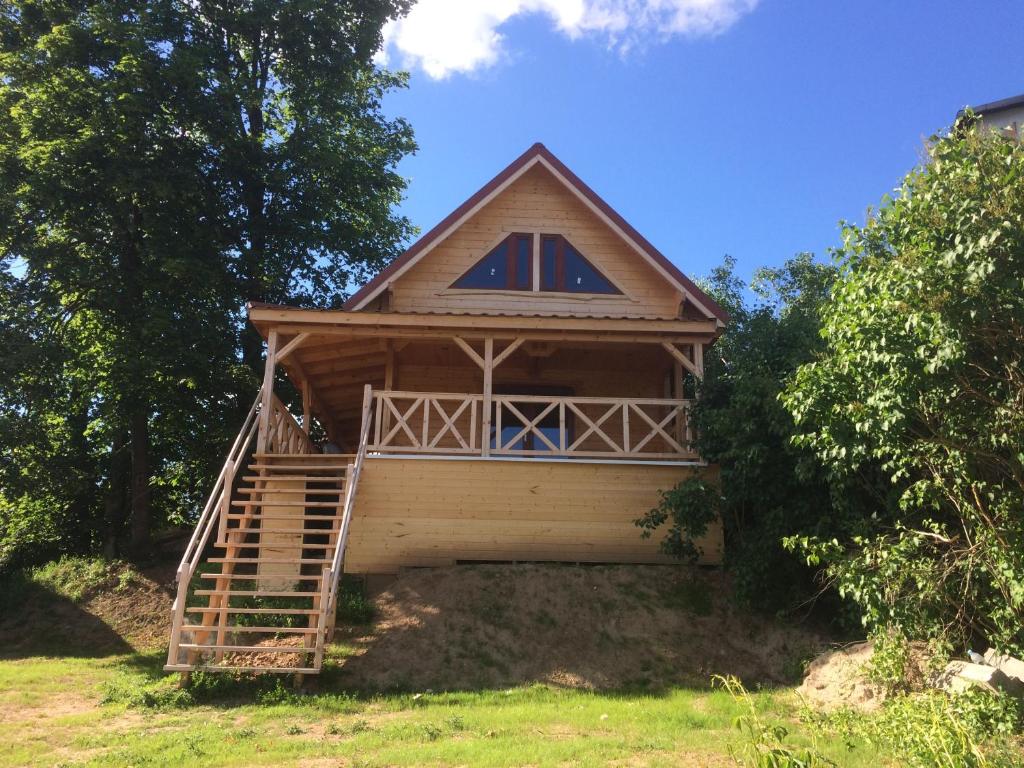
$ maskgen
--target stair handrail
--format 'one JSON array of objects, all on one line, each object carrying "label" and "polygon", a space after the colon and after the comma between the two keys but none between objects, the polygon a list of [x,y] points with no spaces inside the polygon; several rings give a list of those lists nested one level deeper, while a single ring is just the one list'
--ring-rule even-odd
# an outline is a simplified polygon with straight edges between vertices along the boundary
[{"label": "stair handrail", "polygon": [[[345,478],[345,488],[341,526],[330,566],[324,578],[329,578],[330,589],[324,610],[325,617],[333,617],[335,612],[340,581],[344,566],[344,557],[358,483],[368,446],[371,421],[372,387],[368,383],[364,388],[361,431],[356,455],[353,463],[349,463]],[[333,620],[326,623],[333,626]]]},{"label": "stair handrail", "polygon": [[220,511],[224,506],[225,497],[230,498],[239,464],[258,431],[259,423],[257,416],[260,410],[263,390],[261,386],[249,411],[233,443],[227,458],[218,475],[188,544],[185,549],[176,573],[176,581],[188,583],[194,574],[210,536],[218,520]]}]

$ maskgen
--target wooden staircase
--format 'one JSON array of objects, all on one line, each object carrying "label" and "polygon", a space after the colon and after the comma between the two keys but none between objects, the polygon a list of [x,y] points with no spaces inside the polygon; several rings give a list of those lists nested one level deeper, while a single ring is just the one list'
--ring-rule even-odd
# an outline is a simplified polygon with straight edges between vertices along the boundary
[{"label": "wooden staircase", "polygon": [[[205,508],[178,569],[178,590],[172,613],[171,639],[165,670],[187,673],[196,670],[270,672],[314,674],[321,670],[325,647],[333,633],[336,601],[355,492],[366,444],[365,424],[358,455],[316,454],[310,441],[281,402],[272,398],[270,419],[260,420],[261,394],[252,408]],[[268,449],[245,458],[261,424],[270,430]]]}]

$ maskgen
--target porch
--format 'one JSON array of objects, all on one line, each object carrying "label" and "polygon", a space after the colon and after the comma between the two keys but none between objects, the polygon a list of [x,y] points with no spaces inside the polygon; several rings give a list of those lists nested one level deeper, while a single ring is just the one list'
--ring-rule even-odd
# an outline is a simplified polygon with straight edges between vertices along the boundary
[{"label": "porch", "polygon": [[[703,350],[718,331],[709,321],[571,318],[438,316],[391,313],[341,313],[253,307],[250,316],[267,338],[268,356],[263,395],[269,398],[281,371],[302,397],[301,430],[318,441],[309,449],[355,454],[365,428],[369,455],[448,456],[509,459],[698,462],[690,416],[695,381],[703,374]],[[267,446],[269,423],[261,425],[260,450]]]}]

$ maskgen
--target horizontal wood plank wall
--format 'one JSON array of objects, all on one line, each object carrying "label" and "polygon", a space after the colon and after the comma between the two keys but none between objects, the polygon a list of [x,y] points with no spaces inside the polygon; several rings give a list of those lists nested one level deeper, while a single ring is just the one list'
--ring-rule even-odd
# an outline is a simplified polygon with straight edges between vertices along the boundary
[{"label": "horizontal wood plank wall", "polygon": [[[673,562],[658,551],[659,536],[643,539],[633,521],[658,503],[658,492],[693,473],[717,474],[716,467],[685,467],[559,462],[472,460],[390,459],[368,457],[364,464],[346,556],[346,571],[354,573],[396,573],[400,567],[445,565],[473,560],[644,563]],[[701,543],[704,564],[722,561],[722,526],[715,524]]]},{"label": "horizontal wood plank wall", "polygon": [[[644,260],[545,169],[536,166],[525,174],[393,283],[393,309],[398,311],[449,312],[469,311],[481,313],[675,318],[679,309],[679,295]],[[462,292],[449,289],[451,284],[488,251],[504,233],[538,231],[547,234],[563,234],[589,260],[627,295],[623,296],[577,296],[528,291],[508,292]]]}]

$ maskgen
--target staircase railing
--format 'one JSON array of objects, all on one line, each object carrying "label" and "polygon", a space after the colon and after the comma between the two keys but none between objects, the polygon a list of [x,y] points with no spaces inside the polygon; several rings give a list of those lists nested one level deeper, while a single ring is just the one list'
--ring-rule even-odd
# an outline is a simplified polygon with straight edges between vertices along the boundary
[{"label": "staircase railing", "polygon": [[225,514],[230,511],[231,497],[237,472],[258,432],[260,406],[262,395],[261,387],[235,439],[228,456],[218,476],[184,552],[176,573],[177,591],[172,608],[172,631],[168,656],[168,664],[176,664],[179,650],[180,632],[190,583],[202,559],[202,555],[214,530],[226,520]]},{"label": "staircase railing", "polygon": [[353,462],[349,463],[345,475],[345,489],[342,514],[342,521],[331,564],[325,573],[321,585],[321,602],[324,618],[318,638],[316,661],[318,665],[322,657],[324,643],[333,635],[340,583],[344,568],[344,558],[359,479],[368,447],[371,422],[372,389],[370,385],[365,385],[364,392],[361,429],[357,452]]}]

